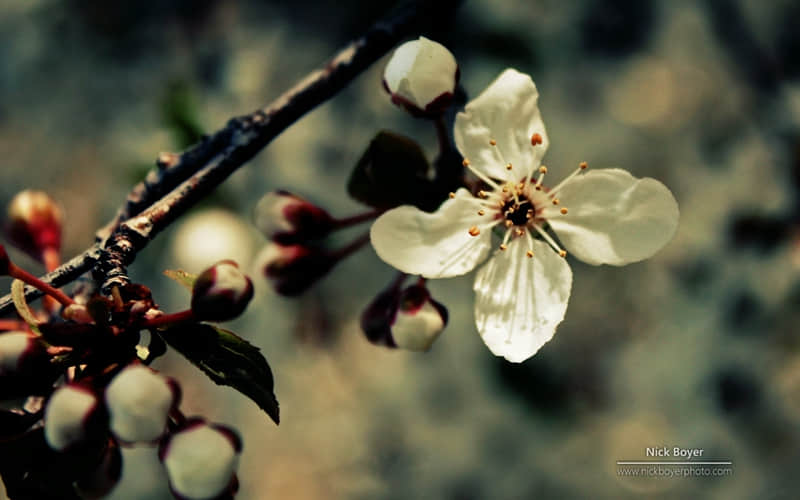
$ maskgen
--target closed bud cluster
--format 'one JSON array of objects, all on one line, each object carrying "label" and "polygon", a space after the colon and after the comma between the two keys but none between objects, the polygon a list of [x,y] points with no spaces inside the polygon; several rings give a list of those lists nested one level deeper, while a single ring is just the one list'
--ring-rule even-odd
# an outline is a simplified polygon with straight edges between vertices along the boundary
[{"label": "closed bud cluster", "polygon": [[257,259],[259,268],[270,282],[277,293],[287,296],[297,296],[309,288],[325,275],[338,261],[337,257],[317,248],[300,245],[282,245],[274,242],[268,244],[262,251]]},{"label": "closed bud cluster", "polygon": [[46,193],[39,191],[26,190],[19,193],[13,198],[8,207],[8,218],[7,227],[8,235],[13,243],[36,259],[43,260],[45,251],[49,250],[60,251],[61,243],[62,219],[62,212],[57,203]]},{"label": "closed bud cluster", "polygon": [[215,424],[210,424],[198,419],[187,423],[185,427],[177,432],[168,436],[162,443],[159,455],[165,467],[171,488],[175,496],[182,499],[196,500],[218,498],[227,493],[233,493],[237,486],[235,474],[242,448],[241,440],[235,431],[227,427]]},{"label": "closed bud cluster", "polygon": [[57,451],[67,451],[80,445],[92,436],[96,435],[102,428],[98,421],[102,412],[97,396],[89,389],[79,385],[67,384],[55,390],[47,403],[44,418],[44,430],[45,438],[50,447]]},{"label": "closed bud cluster", "polygon": [[262,197],[256,206],[254,214],[255,225],[266,237],[276,242],[283,244],[301,243],[306,241],[324,238],[334,229],[335,221],[326,211],[302,198],[282,190],[268,193]]},{"label": "closed bud cluster", "polygon": [[452,53],[442,45],[421,36],[418,40],[406,42],[397,48],[390,59],[384,71],[383,84],[392,97],[392,102],[403,107],[415,116],[435,117],[441,114],[451,103],[459,76],[458,65]]},{"label": "closed bud cluster", "polygon": [[207,269],[199,275],[193,287],[191,307],[194,317],[199,320],[218,321],[225,321],[239,316],[246,308],[253,296],[253,286],[250,278],[243,274],[235,262],[228,260],[224,260]]},{"label": "closed bud cluster", "polygon": [[427,351],[446,326],[448,318],[447,309],[440,303],[432,299],[428,290],[422,285],[415,285],[402,290],[391,289],[378,295],[362,314],[361,325],[368,339],[376,344],[416,351]]},{"label": "closed bud cluster", "polygon": [[177,406],[180,398],[180,392],[176,383],[143,365],[136,364],[126,367],[112,379],[105,392],[105,401],[109,412],[111,432],[123,442],[154,442],[162,436],[166,428],[167,420],[170,411]]}]

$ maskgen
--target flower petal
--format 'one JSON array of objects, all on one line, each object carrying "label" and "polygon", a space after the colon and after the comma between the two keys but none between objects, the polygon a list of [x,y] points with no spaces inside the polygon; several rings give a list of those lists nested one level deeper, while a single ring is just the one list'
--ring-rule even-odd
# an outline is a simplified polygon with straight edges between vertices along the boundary
[{"label": "flower petal", "polygon": [[567,250],[584,262],[595,265],[604,264],[623,265],[649,258],[669,242],[676,230],[679,217],[678,205],[672,194],[666,186],[652,178],[636,178],[623,169],[601,169],[577,176],[565,184],[557,194],[562,206],[568,207],[568,215],[553,215],[548,221]]},{"label": "flower petal", "polygon": [[477,327],[483,340],[493,353],[512,362],[522,362],[535,354],[553,335],[558,324],[563,320],[571,290],[572,274],[566,259],[561,258],[546,244],[538,240],[533,240],[534,258],[527,258],[526,253],[529,248],[522,238],[517,238],[508,245],[508,251],[498,252],[477,273],[474,288],[476,295],[475,314]]},{"label": "flower petal", "polygon": [[[466,105],[465,111],[457,114],[454,131],[455,141],[458,149],[464,157],[469,159],[472,167],[493,178],[516,181],[527,175],[530,170],[539,166],[549,143],[537,104],[538,92],[530,76],[508,68],[480,95]],[[541,144],[533,146],[531,140],[534,133],[541,135]],[[508,163],[513,165],[512,171],[505,170]],[[497,141],[495,146],[490,146],[490,140]]]},{"label": "flower petal", "polygon": [[487,229],[473,237],[468,232],[472,226],[485,227],[490,222],[488,216],[477,216],[478,206],[474,197],[463,187],[456,194],[456,198],[446,200],[434,214],[426,213],[413,206],[403,206],[390,210],[379,217],[372,226],[370,233],[372,245],[380,258],[392,266],[406,273],[432,278],[441,278],[457,276],[469,272],[488,255],[491,243],[491,232]]}]

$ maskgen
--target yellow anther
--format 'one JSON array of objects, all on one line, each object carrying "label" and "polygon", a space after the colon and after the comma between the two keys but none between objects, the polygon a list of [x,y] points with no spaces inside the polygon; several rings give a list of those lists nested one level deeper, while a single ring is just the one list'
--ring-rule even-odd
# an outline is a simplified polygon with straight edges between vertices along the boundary
[{"label": "yellow anther", "polygon": [[507,246],[505,244],[501,244],[499,247],[500,250],[503,251],[507,250]]},{"label": "yellow anther", "polygon": [[477,213],[480,217],[481,216],[485,215],[485,210],[482,209],[477,212]]},{"label": "yellow anther", "polygon": [[539,167],[539,172],[542,174],[546,174],[547,172],[547,167],[543,165]]},{"label": "yellow anther", "polygon": [[480,230],[477,226],[473,226],[469,229],[468,233],[472,236],[474,237],[479,235],[480,234]]},{"label": "yellow anther", "polygon": [[579,164],[579,168],[583,170],[584,169],[588,168],[588,163],[584,161]]},{"label": "yellow anther", "polygon": [[496,146],[496,140],[492,139],[491,138],[489,142],[491,146]]},{"label": "yellow anther", "polygon": [[561,208],[560,212],[562,215],[566,215],[568,213],[568,209],[566,207],[562,207],[564,208]]},{"label": "yellow anther", "polygon": [[466,158],[464,158],[462,162],[462,164],[464,167],[468,167],[470,165],[470,161]]},{"label": "yellow anther", "polygon": [[454,192],[450,192],[449,195],[448,195],[450,199],[454,199],[456,195],[455,194]]},{"label": "yellow anther", "polygon": [[486,198],[488,195],[487,191],[481,190],[477,192],[478,196],[482,198]]},{"label": "yellow anther", "polygon": [[523,235],[525,231],[523,229],[519,228],[515,231],[516,236],[518,236],[518,237]]},{"label": "yellow anther", "polygon": [[534,133],[531,137],[531,142],[532,146],[534,146],[542,144],[543,140],[542,136],[538,133]]},{"label": "yellow anther", "polygon": [[534,252],[530,250],[529,249],[526,253],[526,255],[528,258],[532,258],[534,256]]},{"label": "yellow anther", "polygon": [[508,186],[506,185],[505,184],[502,188],[502,192],[505,193],[509,192],[508,191]]},{"label": "yellow anther", "polygon": [[555,198],[552,200],[552,204],[554,205],[558,205],[559,203],[559,199]]},{"label": "yellow anther", "polygon": [[565,258],[567,254],[567,252],[563,250],[559,251],[559,256],[563,258]]},{"label": "yellow anther", "polygon": [[506,227],[511,227],[513,224],[514,223],[510,220],[506,220],[504,224],[505,224]]},{"label": "yellow anther", "polygon": [[513,167],[511,163],[508,163],[505,168],[510,171]]}]

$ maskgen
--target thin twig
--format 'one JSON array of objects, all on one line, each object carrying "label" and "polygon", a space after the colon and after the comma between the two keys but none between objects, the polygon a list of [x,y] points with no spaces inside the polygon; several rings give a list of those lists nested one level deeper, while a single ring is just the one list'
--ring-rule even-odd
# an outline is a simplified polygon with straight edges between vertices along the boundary
[{"label": "thin twig", "polygon": [[[306,113],[333,96],[404,38],[420,30],[423,24],[436,27],[447,23],[462,0],[444,0],[436,2],[417,0],[402,3],[384,19],[376,23],[362,36],[342,49],[322,67],[311,73],[267,107],[245,116],[230,120],[225,127],[179,155],[160,155],[157,169],[150,172],[144,181],[135,186],[113,220],[97,232],[97,244],[68,263],[45,276],[43,280],[57,286],[70,282],[95,264],[94,275],[106,294],[112,285],[125,285],[128,281],[126,268],[153,237],[214,189],[288,127]],[[0,299],[0,315],[11,311],[11,300],[8,296]],[[29,300],[39,295],[33,291],[25,291]],[[99,259],[97,252],[101,247],[103,252]]]}]

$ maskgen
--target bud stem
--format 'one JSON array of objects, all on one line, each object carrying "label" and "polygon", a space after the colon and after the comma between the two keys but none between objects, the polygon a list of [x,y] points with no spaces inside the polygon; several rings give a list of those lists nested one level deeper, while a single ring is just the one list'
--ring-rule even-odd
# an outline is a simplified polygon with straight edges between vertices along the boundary
[{"label": "bud stem", "polygon": [[23,321],[16,320],[10,319],[0,319],[0,331],[28,331],[29,329],[28,325]]},{"label": "bud stem", "polygon": [[346,246],[332,252],[331,251],[331,256],[339,260],[343,260],[362,248],[364,246],[370,241],[370,236],[369,231],[363,235],[359,237]]},{"label": "bud stem", "polygon": [[439,144],[440,154],[443,154],[451,149],[450,141],[446,123],[443,115],[439,115],[434,121],[434,124],[437,132],[437,136]]},{"label": "bud stem", "polygon": [[72,299],[61,291],[48,284],[21,268],[10,262],[8,263],[8,275],[36,288],[42,292],[56,300],[64,306],[68,306],[74,303],[73,299]]},{"label": "bud stem", "polygon": [[191,321],[195,319],[191,309],[192,308],[186,310],[174,313],[161,315],[145,322],[142,326],[146,328],[153,328],[182,322]]},{"label": "bud stem", "polygon": [[381,210],[375,210],[347,217],[336,219],[334,221],[334,227],[337,229],[341,229],[364,222],[372,220],[376,218],[384,212]]},{"label": "bud stem", "polygon": [[61,259],[59,250],[54,247],[46,247],[42,252],[42,259],[44,263],[46,271],[49,273],[53,271],[59,267],[61,263]]}]

